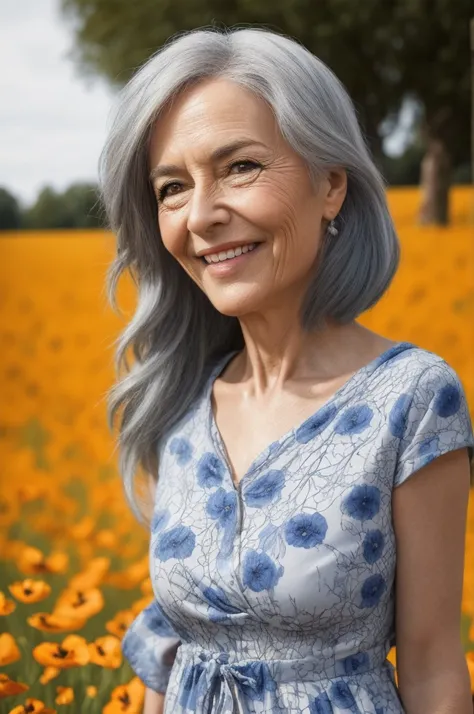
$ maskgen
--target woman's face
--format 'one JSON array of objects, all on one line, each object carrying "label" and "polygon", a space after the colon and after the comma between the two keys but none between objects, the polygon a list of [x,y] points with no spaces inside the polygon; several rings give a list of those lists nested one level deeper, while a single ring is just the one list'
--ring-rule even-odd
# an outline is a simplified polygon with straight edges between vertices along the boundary
[{"label": "woman's face", "polygon": [[265,102],[249,91],[229,81],[212,79],[189,88],[176,98],[154,127],[149,154],[151,177],[158,204],[158,223],[164,245],[197,284],[221,313],[239,317],[277,307],[284,301],[302,298],[309,281],[326,221],[336,216],[345,197],[347,176],[343,170],[332,171],[314,187],[302,159],[290,147],[282,137],[271,110]]}]

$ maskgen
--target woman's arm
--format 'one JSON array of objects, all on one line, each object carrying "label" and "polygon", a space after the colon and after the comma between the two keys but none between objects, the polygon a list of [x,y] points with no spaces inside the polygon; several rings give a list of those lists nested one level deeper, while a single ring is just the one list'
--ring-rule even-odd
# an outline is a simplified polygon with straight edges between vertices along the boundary
[{"label": "woman's arm", "polygon": [[396,601],[396,654],[398,686],[405,710],[409,714],[472,714],[472,699],[467,665],[461,642],[461,611],[466,521],[470,479],[469,466],[466,449],[462,448],[442,455],[421,469],[392,492],[392,509],[397,553]]},{"label": "woman's arm", "polygon": [[144,703],[143,714],[163,714],[164,709],[165,693],[158,692],[146,687]]}]

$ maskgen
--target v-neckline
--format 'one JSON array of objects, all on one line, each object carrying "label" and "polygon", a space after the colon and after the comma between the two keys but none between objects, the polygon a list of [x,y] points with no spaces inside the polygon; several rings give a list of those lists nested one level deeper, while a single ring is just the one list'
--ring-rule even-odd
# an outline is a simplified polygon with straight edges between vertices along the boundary
[{"label": "v-neckline", "polygon": [[224,463],[227,475],[236,493],[241,493],[243,481],[246,483],[256,468],[273,450],[280,449],[284,444],[309,422],[315,419],[322,411],[327,409],[350,390],[356,382],[359,383],[362,378],[366,378],[382,364],[408,349],[417,348],[417,345],[408,341],[401,341],[396,343],[352,374],[330,397],[309,416],[296,425],[292,427],[280,437],[269,444],[255,456],[247,470],[237,482],[233,479],[233,471],[225,444],[216,421],[213,405],[213,390],[214,384],[222,373],[232,358],[238,354],[241,350],[235,350],[225,355],[211,371],[207,387],[203,396],[206,407],[209,433],[214,447],[219,453]]}]

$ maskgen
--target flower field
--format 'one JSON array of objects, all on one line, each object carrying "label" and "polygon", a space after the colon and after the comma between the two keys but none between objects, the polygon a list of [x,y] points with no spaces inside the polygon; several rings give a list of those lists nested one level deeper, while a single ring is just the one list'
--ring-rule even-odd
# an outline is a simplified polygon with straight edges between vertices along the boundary
[{"label": "flower field", "polygon": [[[152,597],[147,558],[147,531],[136,523],[126,505],[117,471],[114,443],[106,425],[106,393],[113,380],[113,341],[133,309],[134,297],[131,282],[124,281],[118,294],[124,317],[115,316],[107,304],[104,287],[105,273],[114,253],[113,237],[107,232],[0,233],[0,335],[2,350],[0,365],[0,712],[19,714],[57,712],[89,714],[140,713],[145,689],[121,656],[120,641],[128,625]],[[470,188],[454,188],[452,198],[453,225],[446,229],[416,226],[415,216],[420,196],[416,189],[393,189],[387,194],[402,243],[402,264],[389,290],[380,303],[360,319],[363,324],[395,340],[409,340],[444,357],[461,376],[474,419],[474,256],[472,196]],[[462,625],[462,636],[474,691],[474,488],[469,505]],[[388,656],[396,664],[396,651]]]}]

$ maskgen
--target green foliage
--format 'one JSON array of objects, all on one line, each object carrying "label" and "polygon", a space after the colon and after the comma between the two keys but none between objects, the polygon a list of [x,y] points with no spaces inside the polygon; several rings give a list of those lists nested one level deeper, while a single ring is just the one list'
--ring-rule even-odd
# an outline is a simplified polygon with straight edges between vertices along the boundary
[{"label": "green foliage", "polygon": [[96,185],[87,183],[72,184],[64,193],[59,193],[50,187],[45,187],[40,193],[34,205],[29,208],[25,215],[25,227],[33,229],[49,229],[92,228],[101,226],[100,205]]},{"label": "green foliage", "polygon": [[21,209],[17,200],[7,189],[0,187],[0,230],[13,230],[21,228]]},{"label": "green foliage", "polygon": [[262,25],[298,39],[331,67],[345,84],[357,108],[361,122],[376,155],[380,155],[379,125],[387,117],[396,117],[404,97],[410,95],[419,99],[425,110],[425,131],[427,135],[441,135],[457,163],[467,158],[469,142],[470,61],[469,50],[469,18],[474,15],[473,0],[365,0],[359,3],[352,0],[182,0],[178,4],[162,0],[61,0],[63,11],[72,22],[76,37],[75,58],[86,73],[98,73],[117,86],[125,83],[140,65],[170,37],[177,33],[204,26]]}]

